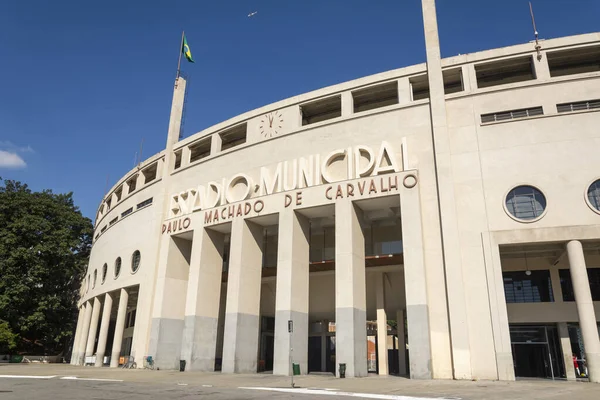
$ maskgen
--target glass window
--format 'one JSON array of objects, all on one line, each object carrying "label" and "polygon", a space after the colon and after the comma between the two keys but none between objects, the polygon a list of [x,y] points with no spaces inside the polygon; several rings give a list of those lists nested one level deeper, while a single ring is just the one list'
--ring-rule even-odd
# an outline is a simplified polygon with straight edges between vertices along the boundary
[{"label": "glass window", "polygon": [[115,266],[114,275],[116,279],[119,276],[121,268],[121,265],[122,261],[120,257],[118,257],[115,261]]},{"label": "glass window", "polygon": [[539,271],[526,271],[504,272],[503,275],[505,295],[507,303],[523,303],[554,302],[549,270],[541,270]]},{"label": "glass window", "polygon": [[506,207],[509,213],[515,218],[523,220],[532,220],[541,216],[546,208],[546,200],[541,191],[531,186],[518,186],[509,192],[506,198]]},{"label": "glass window", "polygon": [[133,273],[135,273],[139,268],[141,259],[141,255],[139,251],[137,250],[133,253],[132,258],[132,263],[131,268]]},{"label": "glass window", "polygon": [[592,183],[588,189],[587,194],[588,200],[591,205],[598,211],[600,211],[600,179]]},{"label": "glass window", "polygon": [[[566,269],[560,269],[559,274],[561,285],[563,301],[575,301],[575,297],[570,272],[570,270]],[[591,292],[593,301],[600,301],[600,268],[588,268],[587,270],[590,287]]]},{"label": "glass window", "polygon": [[106,262],[103,266],[102,273],[102,282],[103,284],[106,278],[107,272],[107,265]]}]

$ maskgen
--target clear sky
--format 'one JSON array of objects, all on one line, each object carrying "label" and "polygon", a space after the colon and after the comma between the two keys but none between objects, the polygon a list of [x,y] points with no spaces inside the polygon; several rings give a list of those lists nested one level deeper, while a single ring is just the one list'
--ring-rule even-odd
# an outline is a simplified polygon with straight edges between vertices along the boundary
[{"label": "clear sky", "polygon": [[[184,28],[196,64],[183,64],[190,81],[184,129],[185,137],[233,116],[288,97],[344,81],[425,61],[420,0],[104,0],[1,0],[0,5],[0,177],[23,181],[36,190],[51,189],[56,192],[74,192],[75,199],[85,215],[92,219],[104,194],[108,175],[109,187],[134,166],[135,155],[143,138],[145,158],[164,149],[181,32]],[[527,0],[437,0],[438,19],[443,57],[527,42],[533,37]],[[600,31],[600,0],[532,0],[541,39]]]}]

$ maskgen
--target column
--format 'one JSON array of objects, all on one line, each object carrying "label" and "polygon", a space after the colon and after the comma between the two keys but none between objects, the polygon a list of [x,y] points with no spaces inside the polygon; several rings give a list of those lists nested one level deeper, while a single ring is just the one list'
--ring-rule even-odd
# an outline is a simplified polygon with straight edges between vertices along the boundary
[{"label": "column", "polygon": [[259,323],[261,280],[263,228],[256,224],[238,217],[232,223],[230,260],[229,265],[225,322],[224,333],[224,346],[222,366],[222,373],[256,373],[259,341]]},{"label": "column", "polygon": [[72,365],[76,365],[79,356],[78,351],[78,343],[81,337],[81,333],[85,312],[85,307],[82,305],[79,309],[77,323],[73,343],[72,348],[70,364]]},{"label": "column", "polygon": [[84,320],[82,325],[82,329],[80,339],[78,343],[78,358],[76,361],[76,365],[83,365],[84,361],[85,352],[88,335],[92,314],[92,303],[88,300],[85,304],[85,309]]},{"label": "column", "polygon": [[85,352],[85,357],[91,356],[93,355],[96,336],[97,332],[100,309],[101,304],[99,299],[95,296],[94,300],[90,325]]},{"label": "column", "polygon": [[376,297],[377,319],[377,355],[379,376],[389,375],[388,366],[387,332],[387,317],[385,307],[385,273],[378,273],[376,276]]},{"label": "column", "polygon": [[567,380],[571,381],[575,381],[576,379],[573,361],[572,360],[572,351],[570,339],[568,331],[568,327],[566,322],[558,322],[558,332],[560,340],[561,348],[563,355],[564,368],[565,368]]},{"label": "column", "polygon": [[214,155],[220,152],[221,151],[222,141],[221,136],[217,133],[216,133],[211,136],[211,150],[210,155]]},{"label": "column", "polygon": [[574,240],[567,243],[567,250],[573,287],[578,314],[580,327],[584,343],[587,364],[589,377],[591,382],[600,383],[600,341],[596,323],[596,319],[587,272],[584,255],[581,242]]},{"label": "column", "polygon": [[113,299],[110,293],[106,293],[103,307],[101,323],[97,349],[96,355],[95,367],[102,367],[103,363],[103,359],[105,354],[108,331],[110,323],[110,317],[113,303]]},{"label": "column", "polygon": [[406,366],[406,352],[405,337],[404,310],[397,310],[396,315],[397,328],[398,344],[398,352],[399,374],[401,376],[407,375]]},{"label": "column", "polygon": [[350,201],[338,201],[335,206],[335,274],[336,334],[336,374],[339,374],[339,363],[346,363],[346,377],[360,377],[367,376],[367,343],[366,320],[366,287],[364,237],[360,222],[362,211]]},{"label": "column", "polygon": [[403,77],[398,80],[398,101],[400,105],[405,105],[410,103],[412,99],[411,86],[407,77]]},{"label": "column", "polygon": [[[308,371],[309,289],[309,222],[307,218],[291,210],[286,210],[279,214],[279,225],[278,250],[275,316],[274,361],[273,374],[278,375],[288,375],[292,374],[291,362],[299,364],[301,373],[306,375]],[[288,332],[288,320],[293,321],[293,333]]]},{"label": "column", "polygon": [[342,117],[346,117],[352,115],[354,112],[353,99],[351,91],[341,92],[341,111]]},{"label": "column", "polygon": [[224,234],[200,227],[194,231],[194,240],[192,248],[182,343],[181,359],[187,361],[186,370],[214,371],[216,348],[218,332],[218,324],[221,290],[224,243]]},{"label": "column", "polygon": [[124,328],[125,324],[125,320],[127,313],[127,307],[129,295],[128,294],[127,289],[123,288],[120,290],[120,294],[118,308],[113,341],[112,351],[110,363],[110,367],[114,368],[118,367],[121,350]]}]

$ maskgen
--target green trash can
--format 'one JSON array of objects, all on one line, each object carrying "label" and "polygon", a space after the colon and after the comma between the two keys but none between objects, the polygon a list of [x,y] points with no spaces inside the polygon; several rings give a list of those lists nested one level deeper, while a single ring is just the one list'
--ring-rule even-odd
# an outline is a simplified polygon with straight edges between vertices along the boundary
[{"label": "green trash can", "polygon": [[21,355],[12,355],[9,361],[9,363],[21,363],[23,359],[23,356]]},{"label": "green trash can", "polygon": [[346,368],[346,364],[344,363],[339,363],[339,377],[341,378],[345,378]]},{"label": "green trash can", "polygon": [[186,364],[186,360],[180,360],[180,372],[184,372],[185,370]]},{"label": "green trash can", "polygon": [[293,366],[293,375],[299,375],[301,374],[300,369],[300,368],[299,364],[294,363],[292,364]]}]

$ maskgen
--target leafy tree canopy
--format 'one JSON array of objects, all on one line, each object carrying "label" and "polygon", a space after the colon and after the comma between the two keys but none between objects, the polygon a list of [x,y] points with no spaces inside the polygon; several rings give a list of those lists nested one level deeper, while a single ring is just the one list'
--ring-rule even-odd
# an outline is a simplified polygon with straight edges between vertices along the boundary
[{"label": "leafy tree canopy", "polygon": [[73,201],[72,193],[56,194],[49,190],[33,193],[25,183],[0,179],[0,347],[15,347],[19,351],[42,353],[59,352],[65,348],[73,333],[80,282],[85,271],[89,256],[93,229],[90,219],[83,216]]}]

